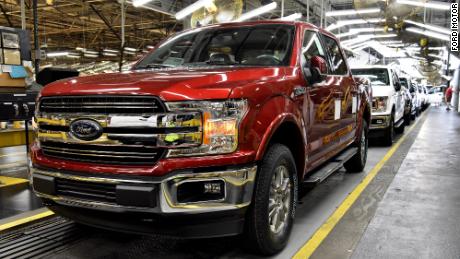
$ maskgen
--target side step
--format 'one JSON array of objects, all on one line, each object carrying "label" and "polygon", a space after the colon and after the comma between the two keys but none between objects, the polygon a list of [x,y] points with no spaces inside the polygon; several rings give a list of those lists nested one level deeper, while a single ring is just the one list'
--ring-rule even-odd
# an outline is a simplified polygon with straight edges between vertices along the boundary
[{"label": "side step", "polygon": [[318,184],[325,180],[326,179],[332,174],[342,167],[345,162],[346,162],[358,152],[358,148],[357,147],[353,147],[346,150],[341,153],[337,156],[333,158],[326,164],[310,174],[310,177],[304,180],[303,183],[308,184]]}]

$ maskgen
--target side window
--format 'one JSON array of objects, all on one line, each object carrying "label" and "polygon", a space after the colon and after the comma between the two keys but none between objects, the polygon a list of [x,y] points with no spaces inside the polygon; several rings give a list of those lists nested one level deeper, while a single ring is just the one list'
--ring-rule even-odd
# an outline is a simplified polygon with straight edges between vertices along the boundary
[{"label": "side window", "polygon": [[309,63],[312,57],[316,56],[320,56],[324,57],[324,51],[317,33],[313,31],[305,30],[302,46],[302,50],[303,58],[304,56],[306,62]]},{"label": "side window", "polygon": [[333,39],[325,35],[323,36],[326,47],[326,51],[329,53],[331,60],[332,70],[332,74],[337,75],[342,75],[346,74],[348,70],[343,56],[337,42]]},{"label": "side window", "polygon": [[393,85],[395,85],[398,81],[399,83],[399,79],[395,72],[392,70],[393,80]]}]

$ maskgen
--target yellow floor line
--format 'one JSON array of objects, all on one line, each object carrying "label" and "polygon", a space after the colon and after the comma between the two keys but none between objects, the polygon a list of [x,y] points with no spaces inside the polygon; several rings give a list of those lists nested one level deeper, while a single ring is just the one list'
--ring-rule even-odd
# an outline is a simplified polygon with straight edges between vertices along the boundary
[{"label": "yellow floor line", "polygon": [[369,173],[345,199],[333,213],[326,221],[300,249],[296,253],[292,258],[295,259],[304,259],[309,258],[333,229],[358,198],[364,190],[379,172],[385,163],[389,160],[399,147],[406,137],[421,120],[421,118],[407,130],[406,134],[399,139],[378,163],[372,169]]},{"label": "yellow floor line", "polygon": [[28,181],[27,179],[17,178],[2,176],[0,176],[0,188],[3,188],[7,186],[11,186],[21,184],[27,183]]},{"label": "yellow floor line", "polygon": [[13,153],[4,155],[0,155],[0,159],[2,157],[14,156],[19,155],[25,155],[28,153],[24,152],[15,152],[17,153]]},{"label": "yellow floor line", "polygon": [[11,228],[19,226],[25,224],[41,219],[54,215],[54,214],[52,211],[48,210],[47,211],[38,213],[39,214],[32,215],[28,217],[22,218],[8,223],[1,225],[0,226],[0,232]]}]

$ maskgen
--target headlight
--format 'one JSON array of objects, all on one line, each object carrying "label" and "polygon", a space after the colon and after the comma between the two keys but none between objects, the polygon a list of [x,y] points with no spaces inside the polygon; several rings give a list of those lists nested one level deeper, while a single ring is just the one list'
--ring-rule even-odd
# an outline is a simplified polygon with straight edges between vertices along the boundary
[{"label": "headlight", "polygon": [[168,110],[173,112],[190,111],[201,111],[203,120],[203,137],[202,144],[198,147],[170,149],[167,156],[169,157],[192,156],[199,155],[222,154],[234,152],[237,148],[238,144],[238,133],[239,125],[248,110],[248,105],[247,100],[228,100],[226,101],[198,101],[176,102],[170,102],[166,103]]},{"label": "headlight", "polygon": [[374,97],[373,100],[373,111],[376,112],[383,112],[387,110],[387,105],[388,97]]}]

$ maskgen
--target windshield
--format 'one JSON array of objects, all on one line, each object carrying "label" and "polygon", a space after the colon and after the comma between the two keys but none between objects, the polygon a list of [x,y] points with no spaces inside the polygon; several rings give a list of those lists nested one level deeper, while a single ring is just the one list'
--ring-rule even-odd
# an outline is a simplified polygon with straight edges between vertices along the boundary
[{"label": "windshield", "polygon": [[231,65],[252,66],[285,66],[289,64],[290,60],[295,27],[291,25],[279,24],[271,24],[269,25],[263,25],[227,28],[205,28],[191,30],[174,36],[162,44],[154,51],[146,56],[134,69],[139,69],[163,67],[202,66],[218,65],[225,66]]},{"label": "windshield", "polygon": [[388,70],[383,68],[371,68],[367,69],[352,69],[352,74],[355,75],[363,76],[369,78],[372,83],[372,85],[390,85],[388,73]]}]

